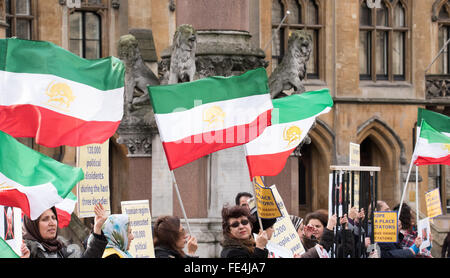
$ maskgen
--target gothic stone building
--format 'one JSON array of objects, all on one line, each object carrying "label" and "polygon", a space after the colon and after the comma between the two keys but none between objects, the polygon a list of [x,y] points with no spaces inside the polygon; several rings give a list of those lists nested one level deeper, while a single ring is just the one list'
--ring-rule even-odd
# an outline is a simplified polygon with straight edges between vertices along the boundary
[{"label": "gothic stone building", "polygon": [[[306,30],[313,37],[313,47],[304,84],[307,90],[329,88],[335,104],[331,112],[321,116],[309,134],[311,141],[290,157],[283,171],[277,177],[266,177],[266,184],[276,184],[290,214],[305,216],[306,212],[328,207],[328,176],[331,165],[349,165],[349,142],[361,144],[361,165],[381,167],[377,198],[385,201],[392,207],[399,203],[414,145],[417,109],[421,107],[450,115],[447,85],[450,81],[450,45],[445,46],[450,34],[450,1],[444,0],[244,0],[81,0],[81,7],[70,8],[70,0],[0,0],[0,38],[16,36],[20,38],[50,41],[85,58],[98,58],[117,54],[117,44],[121,36],[129,33],[145,35],[138,37],[142,55],[148,66],[157,74],[159,63],[171,45],[176,28],[183,23],[191,24],[199,33],[199,40],[221,40],[225,45],[242,42],[261,58],[269,76],[281,60],[287,48],[289,33],[298,29]],[[251,191],[243,148],[237,147],[210,155],[175,170],[186,212],[200,243],[200,255],[206,257],[217,256],[220,248],[218,242],[221,233],[220,210],[225,203],[233,203],[235,194],[241,191]],[[163,151],[157,134],[152,134],[140,155],[131,155],[129,146],[118,143],[117,133],[110,141],[110,184],[112,213],[120,213],[120,201],[149,199],[153,218],[165,214],[182,215],[169,175]],[[424,194],[433,188],[440,187],[444,215],[436,218],[433,224],[434,238],[434,256],[438,256],[444,235],[449,229],[450,191],[449,168],[444,166],[420,166],[420,216],[426,217]],[[32,139],[21,139],[21,141],[39,151],[73,166],[76,160],[76,148],[64,147],[51,149],[36,145]],[[216,67],[220,68],[234,53],[224,51],[216,54],[220,62]],[[414,175],[405,200],[414,205]],[[231,72],[217,70],[218,75],[227,75]],[[434,60],[443,46],[445,50]],[[236,67],[234,74],[244,69]]]}]

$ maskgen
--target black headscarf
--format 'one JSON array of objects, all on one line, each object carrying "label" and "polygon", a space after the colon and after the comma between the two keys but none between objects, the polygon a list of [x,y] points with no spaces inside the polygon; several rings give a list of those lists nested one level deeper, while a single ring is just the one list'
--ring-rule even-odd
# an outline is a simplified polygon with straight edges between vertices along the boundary
[{"label": "black headscarf", "polygon": [[[57,241],[57,233],[54,239],[48,240],[44,240],[41,235],[39,231],[39,221],[40,217],[34,221],[25,215],[24,216],[24,233],[23,238],[29,240],[37,241],[38,242],[49,252],[56,252],[62,249],[63,245],[58,239]],[[56,207],[52,207],[51,209],[57,218],[57,216]]]}]

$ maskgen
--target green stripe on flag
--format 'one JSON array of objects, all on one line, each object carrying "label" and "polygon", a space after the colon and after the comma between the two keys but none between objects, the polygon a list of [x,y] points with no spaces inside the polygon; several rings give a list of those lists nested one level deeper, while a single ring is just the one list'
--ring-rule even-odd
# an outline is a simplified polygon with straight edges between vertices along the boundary
[{"label": "green stripe on flag", "polygon": [[428,110],[422,108],[418,108],[418,117],[417,122],[419,127],[423,119],[424,120],[436,130],[439,132],[443,132],[450,133],[450,117],[445,116],[445,115]]},{"label": "green stripe on flag", "polygon": [[[52,43],[44,41],[37,41],[23,40],[14,38],[0,40],[0,70],[17,73],[44,74],[53,75],[73,81],[91,86],[100,90],[110,90],[123,87],[125,68],[123,63],[120,59],[113,57],[109,57],[93,60],[84,59]],[[2,65],[2,58],[4,60]]]},{"label": "green stripe on flag", "polygon": [[429,143],[435,143],[450,144],[450,137],[446,136],[446,135],[441,133],[435,129],[424,120],[422,120],[421,128],[420,133],[420,137],[428,140]]},{"label": "green stripe on flag", "polygon": [[333,107],[333,101],[328,89],[321,89],[323,90],[311,91],[300,94],[297,94],[282,98],[272,100],[274,109],[273,111],[272,124],[279,124],[297,121],[311,117],[323,111],[327,107]]},{"label": "green stripe on flag", "polygon": [[257,69],[249,71],[239,76],[224,77],[218,76],[204,78],[196,81],[174,84],[155,86],[148,87],[150,97],[155,113],[160,114],[165,114],[183,110],[188,110],[203,104],[256,95],[268,94],[269,90],[267,80],[267,74],[264,68],[257,68]]},{"label": "green stripe on flag", "polygon": [[24,186],[34,186],[48,183],[52,183],[55,187],[60,197],[65,198],[76,183],[84,178],[84,174],[81,168],[77,168],[64,164],[33,150],[26,146],[20,143],[11,136],[1,131],[0,132],[0,172],[10,179]]},{"label": "green stripe on flag", "polygon": [[3,238],[0,237],[0,258],[20,258],[20,256],[14,252],[12,248],[5,242]]}]

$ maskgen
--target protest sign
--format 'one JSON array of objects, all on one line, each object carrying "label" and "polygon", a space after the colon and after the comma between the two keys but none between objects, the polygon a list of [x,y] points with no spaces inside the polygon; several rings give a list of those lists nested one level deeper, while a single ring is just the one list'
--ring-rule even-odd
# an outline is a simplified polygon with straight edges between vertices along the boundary
[{"label": "protest sign", "polygon": [[22,210],[19,208],[4,206],[0,206],[0,237],[5,240],[6,243],[13,249],[16,254],[21,254],[22,234]]},{"label": "protest sign", "polygon": [[422,239],[422,243],[420,247],[418,248],[421,250],[424,248],[426,248],[431,245],[430,235],[431,233],[429,218],[428,217],[421,220],[420,219],[417,226],[418,230],[418,237],[419,235]]},{"label": "protest sign", "polygon": [[85,179],[81,181],[77,184],[78,211],[78,217],[81,218],[95,216],[94,211],[94,207],[97,203],[101,203],[107,212],[110,213],[110,202],[109,179],[109,140],[108,140],[102,144],[93,144],[82,146],[77,148],[77,166],[83,169]]},{"label": "protest sign", "polygon": [[[360,144],[350,143],[349,160],[349,166],[353,166],[358,167],[360,166]],[[359,211],[359,199],[360,191],[359,186],[360,188],[359,173],[357,172],[354,173],[352,184],[353,182],[353,195],[354,205]]]},{"label": "protest sign", "polygon": [[258,217],[266,219],[271,219],[276,218],[281,216],[281,212],[276,202],[271,188],[262,186],[258,183],[254,183],[254,187],[256,204],[258,212]]},{"label": "protest sign", "polygon": [[291,220],[287,210],[281,197],[275,185],[273,185],[269,188],[271,188],[276,201],[281,212],[281,216],[277,218],[277,222],[274,225],[274,233],[270,241],[277,244],[295,254],[302,255],[305,251],[305,250],[300,240],[300,238]]},{"label": "protest sign", "polygon": [[155,258],[152,234],[151,225],[151,217],[148,200],[139,200],[137,201],[122,201],[121,204],[122,213],[128,215],[130,220],[130,225],[134,238],[131,243],[129,251],[131,255],[135,258]]},{"label": "protest sign", "polygon": [[374,241],[380,243],[397,242],[398,229],[397,220],[397,212],[391,211],[384,211],[382,212],[374,212]]},{"label": "protest sign", "polygon": [[426,205],[427,211],[427,215],[429,218],[433,218],[437,216],[442,215],[442,210],[440,196],[439,187],[435,189],[430,191],[425,194]]},{"label": "protest sign", "polygon": [[[293,258],[293,253],[289,250],[283,247],[276,243],[269,241],[268,242],[265,249],[267,249],[269,254],[268,257],[269,258]],[[253,234],[253,237],[256,238],[257,236],[257,234]]]}]

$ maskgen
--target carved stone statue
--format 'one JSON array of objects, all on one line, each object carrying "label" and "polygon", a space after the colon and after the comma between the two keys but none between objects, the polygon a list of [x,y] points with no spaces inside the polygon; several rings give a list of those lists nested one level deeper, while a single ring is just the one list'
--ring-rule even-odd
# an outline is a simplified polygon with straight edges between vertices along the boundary
[{"label": "carved stone statue", "polygon": [[128,34],[121,37],[119,41],[118,52],[118,56],[124,63],[126,68],[125,73],[125,84],[124,117],[123,121],[127,123],[135,124],[143,119],[146,124],[154,125],[154,117],[149,98],[147,87],[149,85],[159,85],[159,81],[155,74],[146,66],[141,56],[136,38],[132,35]]},{"label": "carved stone statue", "polygon": [[304,31],[299,30],[297,31],[293,31],[290,36],[288,42],[288,49],[281,62],[273,72],[268,81],[269,86],[272,98],[279,98],[287,95],[282,91],[293,89],[295,94],[302,94],[305,90],[302,81],[306,75],[306,69],[312,49],[312,39],[311,35]]},{"label": "carved stone statue", "polygon": [[197,42],[197,34],[195,29],[191,25],[183,24],[178,27],[174,35],[171,58],[170,59],[170,65],[169,70],[163,78],[162,83],[173,84],[193,81],[196,71],[196,66],[195,57]]}]

